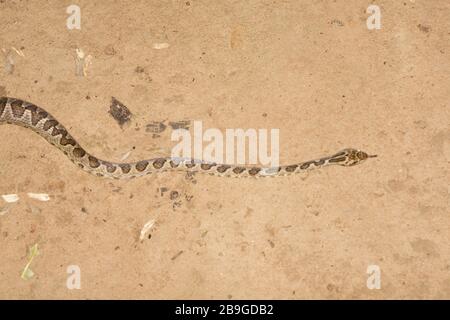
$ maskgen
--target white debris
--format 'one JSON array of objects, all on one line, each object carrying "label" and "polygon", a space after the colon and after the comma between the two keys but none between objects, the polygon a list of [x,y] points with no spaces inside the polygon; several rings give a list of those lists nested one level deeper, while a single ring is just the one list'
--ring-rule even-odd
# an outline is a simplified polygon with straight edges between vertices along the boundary
[{"label": "white debris", "polygon": [[50,196],[48,194],[44,193],[27,193],[28,197],[30,197],[30,198],[45,202],[50,200]]},{"label": "white debris", "polygon": [[19,196],[16,194],[6,194],[1,196],[5,202],[9,203],[13,203],[18,201],[19,200]]},{"label": "white debris", "polygon": [[131,153],[131,151],[129,151],[123,155],[120,160],[123,161],[129,157]]},{"label": "white debris", "polygon": [[14,48],[16,47],[11,47],[11,49],[15,51],[19,56],[24,57],[25,57],[25,56],[22,50],[18,49]]},{"label": "white debris", "polygon": [[10,206],[6,205],[2,207],[0,207],[0,216],[2,216],[9,212],[9,207]]},{"label": "white debris", "polygon": [[88,55],[86,56],[83,50],[77,47],[76,52],[77,55],[76,60],[76,75],[79,76],[87,76],[87,70],[88,68],[91,64],[92,60],[92,56]]},{"label": "white debris", "polygon": [[155,222],[154,218],[145,224],[140,233],[140,240],[143,240],[145,237],[147,233],[153,226]]},{"label": "white debris", "polygon": [[153,46],[154,49],[159,49],[157,50],[164,49],[165,49],[169,47],[169,43],[154,43]]},{"label": "white debris", "polygon": [[4,66],[6,73],[11,74],[14,72],[15,64],[15,54],[17,54],[17,56],[23,57],[25,56],[23,52],[19,49],[14,48],[16,47],[11,47],[11,49],[6,50],[5,48],[1,48],[5,58],[5,60]]}]

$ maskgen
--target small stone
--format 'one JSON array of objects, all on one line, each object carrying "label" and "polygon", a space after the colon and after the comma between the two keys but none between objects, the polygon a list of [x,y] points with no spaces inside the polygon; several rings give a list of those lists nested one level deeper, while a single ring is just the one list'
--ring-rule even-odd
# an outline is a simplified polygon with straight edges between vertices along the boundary
[{"label": "small stone", "polygon": [[107,55],[112,56],[116,54],[116,50],[114,48],[112,44],[105,46],[104,53]]},{"label": "small stone", "polygon": [[145,71],[143,67],[139,66],[138,65],[135,69],[135,72],[138,73],[143,73]]},{"label": "small stone", "polygon": [[171,191],[170,195],[170,199],[173,200],[177,199],[179,195],[180,194],[176,191]]}]

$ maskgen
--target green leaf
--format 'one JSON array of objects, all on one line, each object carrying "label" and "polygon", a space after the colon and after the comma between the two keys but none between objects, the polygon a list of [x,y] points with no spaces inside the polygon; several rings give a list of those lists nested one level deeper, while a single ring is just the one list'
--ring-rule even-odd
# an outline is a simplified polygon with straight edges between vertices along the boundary
[{"label": "green leaf", "polygon": [[29,250],[29,260],[24,269],[21,275],[21,278],[25,280],[29,280],[30,279],[34,276],[34,272],[30,269],[31,262],[33,261],[33,258],[39,254],[38,248],[38,244],[37,243],[30,247]]},{"label": "green leaf", "polygon": [[21,276],[22,279],[27,280],[31,279],[34,275],[34,273],[30,268],[26,268],[25,270],[24,268],[24,271]]},{"label": "green leaf", "polygon": [[38,244],[36,242],[36,244],[31,247],[30,246],[29,253],[29,259],[31,260],[36,256],[39,254],[38,248]]}]

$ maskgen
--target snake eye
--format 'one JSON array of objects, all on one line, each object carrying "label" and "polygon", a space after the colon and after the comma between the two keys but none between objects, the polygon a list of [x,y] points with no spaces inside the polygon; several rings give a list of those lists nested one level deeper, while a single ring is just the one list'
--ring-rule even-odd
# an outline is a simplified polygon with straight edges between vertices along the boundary
[{"label": "snake eye", "polygon": [[364,160],[368,158],[368,156],[365,152],[359,151],[357,152],[357,156],[360,160]]}]

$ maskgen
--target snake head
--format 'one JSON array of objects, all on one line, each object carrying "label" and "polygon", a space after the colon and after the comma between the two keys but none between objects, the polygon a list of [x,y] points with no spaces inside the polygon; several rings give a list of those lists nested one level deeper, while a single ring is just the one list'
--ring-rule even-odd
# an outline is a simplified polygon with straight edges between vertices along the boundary
[{"label": "snake head", "polygon": [[377,157],[377,155],[370,155],[363,151],[358,149],[349,148],[343,150],[332,157],[332,159],[340,160],[337,164],[344,166],[353,166],[359,164],[363,162],[369,158]]}]

